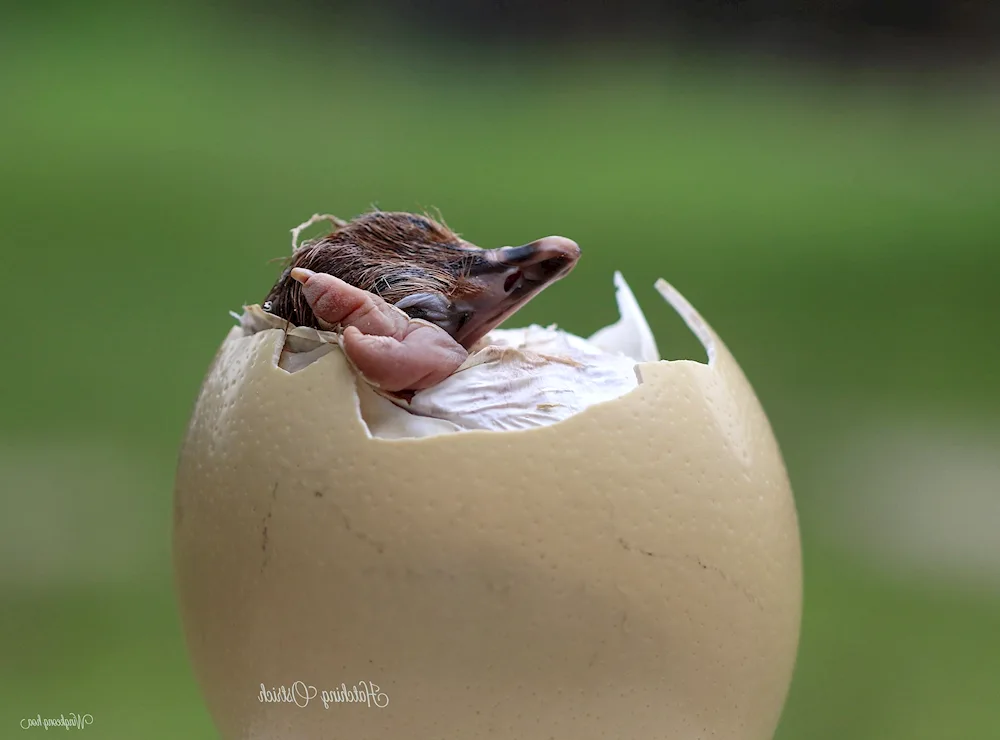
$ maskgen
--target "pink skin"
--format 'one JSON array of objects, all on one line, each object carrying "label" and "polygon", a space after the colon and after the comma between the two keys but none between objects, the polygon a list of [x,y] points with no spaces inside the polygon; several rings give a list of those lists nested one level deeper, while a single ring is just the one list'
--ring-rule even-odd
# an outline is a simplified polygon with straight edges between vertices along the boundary
[{"label": "pink skin", "polygon": [[464,362],[468,355],[467,351],[443,329],[427,322],[413,319],[375,295],[357,288],[331,275],[295,267],[290,275],[301,284],[304,296],[316,316],[332,325],[344,326],[343,339],[344,349],[348,357],[365,377],[382,389],[390,392],[425,389],[443,380]]}]

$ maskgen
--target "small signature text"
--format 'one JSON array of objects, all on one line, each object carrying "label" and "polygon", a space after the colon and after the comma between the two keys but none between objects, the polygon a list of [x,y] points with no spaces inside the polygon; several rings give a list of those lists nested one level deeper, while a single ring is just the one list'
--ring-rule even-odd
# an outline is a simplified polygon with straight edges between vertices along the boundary
[{"label": "small signature text", "polygon": [[20,722],[21,729],[26,730],[36,728],[41,728],[45,730],[52,728],[73,729],[83,729],[93,723],[93,716],[90,714],[82,714],[70,713],[69,715],[61,714],[58,718],[50,717],[43,717],[39,714],[34,717],[30,717],[22,718]]},{"label": "small signature text", "polygon": [[261,703],[292,703],[301,708],[308,706],[311,701],[318,698],[325,709],[329,709],[331,705],[348,703],[364,705],[368,707],[385,708],[389,702],[389,697],[379,686],[369,681],[362,680],[350,688],[344,682],[338,687],[320,690],[315,686],[300,680],[286,686],[267,687],[261,682],[258,698]]}]

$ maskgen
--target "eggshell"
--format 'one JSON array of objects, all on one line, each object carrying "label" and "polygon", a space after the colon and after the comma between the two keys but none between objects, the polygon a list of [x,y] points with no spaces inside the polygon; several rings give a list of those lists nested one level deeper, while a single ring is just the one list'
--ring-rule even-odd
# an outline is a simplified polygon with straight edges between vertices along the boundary
[{"label": "eggshell", "polygon": [[[292,375],[276,365],[284,334],[276,328],[245,337],[238,328],[225,340],[205,379],[181,453],[175,491],[174,551],[176,582],[190,656],[211,715],[225,740],[504,738],[511,740],[666,739],[764,740],[773,736],[791,677],[799,634],[801,599],[800,546],[795,508],[782,459],[767,419],[738,364],[708,325],[678,293],[661,280],[657,286],[705,345],[710,362],[670,361],[639,363],[637,389],[550,426],[511,432],[466,432],[423,439],[386,440],[370,438],[359,415],[355,378],[340,352],[330,352]],[[342,687],[373,699],[338,703]],[[297,703],[271,701],[292,685]]]}]

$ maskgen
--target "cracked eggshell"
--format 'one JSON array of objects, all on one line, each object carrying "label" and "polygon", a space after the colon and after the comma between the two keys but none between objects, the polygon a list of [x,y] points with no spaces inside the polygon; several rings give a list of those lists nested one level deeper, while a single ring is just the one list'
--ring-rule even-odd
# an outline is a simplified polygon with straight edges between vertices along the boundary
[{"label": "cracked eggshell", "polygon": [[[798,641],[801,603],[800,549],[795,508],[779,449],[755,394],[727,348],[684,299],[662,280],[657,286],[706,346],[710,362],[670,361],[640,363],[637,389],[551,426],[516,432],[468,432],[423,439],[371,439],[359,415],[354,377],[340,352],[331,352],[293,375],[275,366],[284,333],[276,328],[245,337],[235,328],[222,346],[205,380],[180,457],[175,494],[174,551],[176,582],[190,656],[211,715],[226,740],[342,738],[566,739],[633,738],[765,740],[772,737],[788,690]],[[379,701],[336,703],[334,691],[364,684],[378,686]],[[297,683],[299,704],[266,701],[268,691]]]}]

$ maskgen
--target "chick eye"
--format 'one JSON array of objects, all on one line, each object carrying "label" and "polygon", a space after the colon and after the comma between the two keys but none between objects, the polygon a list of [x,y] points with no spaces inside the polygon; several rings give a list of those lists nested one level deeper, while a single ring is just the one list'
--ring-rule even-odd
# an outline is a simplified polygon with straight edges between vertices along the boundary
[{"label": "chick eye", "polygon": [[405,297],[394,305],[412,318],[425,320],[436,325],[452,334],[461,326],[462,314],[456,311],[451,302],[442,293],[417,293]]}]

